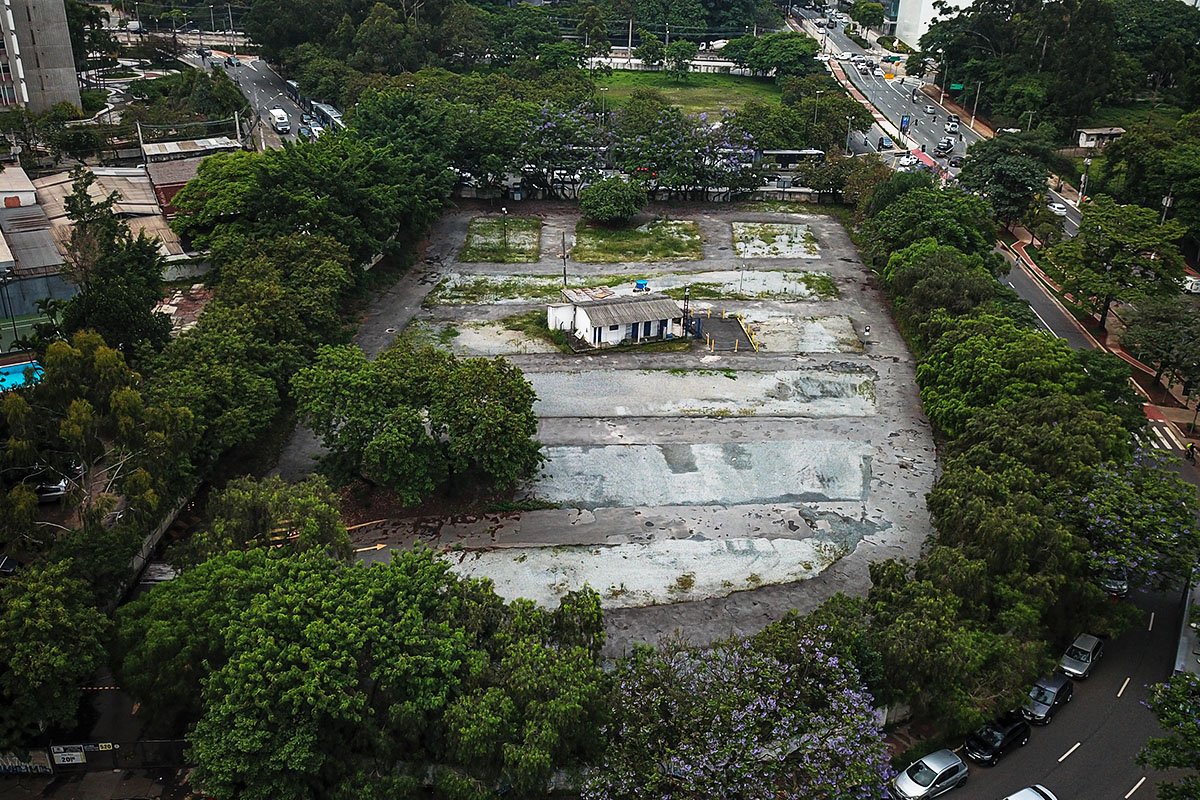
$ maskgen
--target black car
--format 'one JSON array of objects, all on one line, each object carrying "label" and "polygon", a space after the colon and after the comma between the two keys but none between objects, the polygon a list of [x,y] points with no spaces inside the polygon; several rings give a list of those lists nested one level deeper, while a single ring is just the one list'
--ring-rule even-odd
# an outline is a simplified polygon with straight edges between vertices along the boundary
[{"label": "black car", "polygon": [[1004,754],[1014,747],[1023,746],[1028,742],[1030,734],[1030,724],[1018,713],[1012,712],[989,723],[971,735],[966,741],[964,747],[965,754],[972,760],[978,763],[990,766],[995,765]]},{"label": "black car", "polygon": [[1029,692],[1027,701],[1021,712],[1026,719],[1035,724],[1048,724],[1056,713],[1073,698],[1073,682],[1060,673],[1038,679]]},{"label": "black car", "polygon": [[950,167],[957,168],[961,168],[964,163],[964,157],[956,155],[950,158],[948,163]]}]

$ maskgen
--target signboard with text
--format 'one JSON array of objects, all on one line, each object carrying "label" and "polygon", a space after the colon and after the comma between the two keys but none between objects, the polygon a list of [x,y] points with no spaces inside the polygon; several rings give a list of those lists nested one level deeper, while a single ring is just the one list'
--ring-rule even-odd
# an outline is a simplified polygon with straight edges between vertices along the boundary
[{"label": "signboard with text", "polygon": [[8,775],[31,774],[53,774],[53,769],[49,756],[45,749],[35,749],[30,751],[26,757],[13,752],[0,752],[0,774]]}]

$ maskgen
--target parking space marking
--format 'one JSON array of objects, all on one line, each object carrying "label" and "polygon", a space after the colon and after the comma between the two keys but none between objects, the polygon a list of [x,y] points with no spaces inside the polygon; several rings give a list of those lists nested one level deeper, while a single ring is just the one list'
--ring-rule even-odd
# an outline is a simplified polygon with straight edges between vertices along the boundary
[{"label": "parking space marking", "polygon": [[1058,759],[1059,764],[1067,758],[1078,748],[1081,746],[1081,742],[1076,742],[1071,748]]},{"label": "parking space marking", "polygon": [[1153,629],[1155,618],[1155,612],[1152,611],[1149,620],[1148,631],[1152,631]]},{"label": "parking space marking", "polygon": [[1130,682],[1131,678],[1127,677],[1123,683],[1121,687],[1116,696],[1120,698]]},{"label": "parking space marking", "polygon": [[1144,775],[1133,787],[1131,790],[1124,795],[1124,800],[1128,800],[1142,785],[1145,782],[1146,778]]}]

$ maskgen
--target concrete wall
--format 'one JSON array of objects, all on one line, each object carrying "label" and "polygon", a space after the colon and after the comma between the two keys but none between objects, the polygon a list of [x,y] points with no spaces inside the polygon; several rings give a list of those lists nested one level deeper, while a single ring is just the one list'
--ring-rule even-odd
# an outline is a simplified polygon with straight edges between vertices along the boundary
[{"label": "concrete wall", "polygon": [[77,288],[58,274],[37,277],[13,279],[1,291],[6,291],[5,303],[11,302],[15,315],[19,317],[37,313],[36,302],[51,297],[58,299],[68,299],[77,293]]},{"label": "concrete wall", "polygon": [[59,102],[68,102],[77,107],[81,105],[79,87],[67,24],[63,0],[10,0],[15,32],[20,48],[22,67],[29,96],[28,107],[35,112],[45,111]]}]

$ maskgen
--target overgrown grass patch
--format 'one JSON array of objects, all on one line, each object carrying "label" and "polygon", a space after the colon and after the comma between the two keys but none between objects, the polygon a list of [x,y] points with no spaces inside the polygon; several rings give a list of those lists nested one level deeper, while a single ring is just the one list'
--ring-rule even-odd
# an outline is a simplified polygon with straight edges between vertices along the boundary
[{"label": "overgrown grass patch", "polygon": [[[446,305],[473,305],[509,301],[521,301],[535,303],[547,301],[560,301],[563,284],[561,276],[548,275],[508,276],[473,275],[451,275],[441,281],[426,297],[423,303],[426,307]],[[582,288],[611,285],[627,279],[617,276],[594,276],[586,278],[571,278],[569,285],[573,288]]]},{"label": "overgrown grass patch", "polygon": [[604,97],[615,105],[620,105],[637,89],[651,89],[661,92],[669,102],[688,113],[718,113],[724,109],[735,110],[754,100],[772,103],[780,102],[781,92],[774,80],[731,75],[692,73],[682,82],[663,72],[614,70],[611,74],[597,78],[597,85],[605,90]]},{"label": "overgrown grass patch", "polygon": [[736,222],[732,224],[734,250],[739,258],[815,258],[819,256],[820,249],[815,236],[807,225],[799,223],[782,223]]},{"label": "overgrown grass patch", "polygon": [[576,261],[590,263],[641,262],[671,260],[698,260],[702,258],[702,238],[698,224],[694,221],[658,219],[636,227],[609,227],[582,220],[577,224],[575,244],[571,251],[571,258]]},{"label": "overgrown grass patch", "polygon": [[569,343],[569,335],[565,331],[549,329],[547,323],[547,311],[540,309],[533,309],[528,311],[512,315],[501,320],[505,329],[522,333],[531,338],[543,340],[552,344],[563,352],[572,352]]},{"label": "overgrown grass patch", "polygon": [[1157,129],[1167,129],[1173,127],[1183,114],[1183,109],[1172,105],[1163,103],[1156,104],[1147,99],[1123,105],[1099,106],[1093,114],[1081,122],[1077,127],[1122,127],[1129,130],[1137,126],[1149,125]]},{"label": "overgrown grass patch", "polygon": [[542,223],[540,218],[502,215],[473,218],[469,223],[465,243],[458,255],[458,260],[465,262],[517,263],[537,262],[540,258],[540,239]]}]

